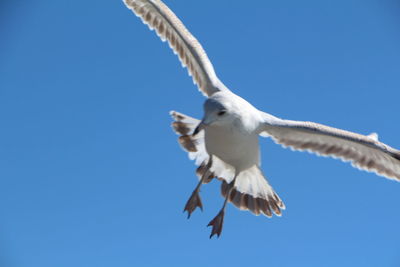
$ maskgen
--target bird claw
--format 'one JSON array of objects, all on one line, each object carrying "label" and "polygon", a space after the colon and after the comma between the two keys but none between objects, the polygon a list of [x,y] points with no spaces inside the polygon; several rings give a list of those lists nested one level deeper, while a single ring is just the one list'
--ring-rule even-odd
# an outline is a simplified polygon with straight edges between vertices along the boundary
[{"label": "bird claw", "polygon": [[213,220],[211,220],[207,226],[212,226],[212,232],[211,230],[210,240],[216,233],[217,237],[219,237],[222,231],[223,226],[224,214],[224,210],[221,210]]},{"label": "bird claw", "polygon": [[193,191],[193,192],[191,196],[187,202],[184,209],[184,213],[186,210],[188,213],[188,219],[189,219],[193,211],[198,207],[202,210],[203,210],[203,207],[199,193],[197,191]]}]

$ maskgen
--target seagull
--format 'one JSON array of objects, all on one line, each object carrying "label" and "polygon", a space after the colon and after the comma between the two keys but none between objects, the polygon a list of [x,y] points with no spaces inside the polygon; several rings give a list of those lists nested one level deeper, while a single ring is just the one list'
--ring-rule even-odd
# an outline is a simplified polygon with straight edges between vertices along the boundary
[{"label": "seagull", "polygon": [[268,182],[260,167],[259,137],[270,137],[276,143],[294,150],[307,151],[323,156],[328,156],[350,162],[354,167],[375,173],[386,178],[400,181],[400,151],[380,142],[377,134],[363,135],[307,121],[297,121],[281,119],[259,110],[244,99],[230,91],[218,78],[208,57],[200,44],[173,12],[161,0],[123,0],[127,7],[156,33],[162,40],[167,42],[192,77],[194,82],[206,98],[203,106],[204,116],[199,120],[175,111],[170,112],[174,121],[171,126],[179,136],[178,141],[198,167],[196,171],[199,181],[184,208],[189,218],[196,208],[204,209],[199,193],[202,184],[206,184],[215,178],[222,181],[221,190],[224,201],[221,209],[208,225],[212,227],[210,238],[221,235],[226,205],[230,202],[241,210],[248,210],[254,214],[270,217],[274,214],[280,217],[285,207],[284,203]]}]

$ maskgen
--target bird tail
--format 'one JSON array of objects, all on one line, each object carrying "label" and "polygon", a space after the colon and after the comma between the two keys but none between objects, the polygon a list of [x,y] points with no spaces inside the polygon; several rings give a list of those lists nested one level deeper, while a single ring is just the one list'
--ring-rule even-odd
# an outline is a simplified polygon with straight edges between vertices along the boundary
[{"label": "bird tail", "polygon": [[228,201],[234,204],[238,208],[242,210],[248,210],[257,215],[262,214],[268,217],[272,217],[272,212],[281,217],[281,210],[285,210],[285,205],[269,184],[258,166],[254,164],[254,166],[244,171],[240,172],[235,181],[228,184],[226,181],[223,181],[221,187],[221,193],[223,197],[227,196],[228,192],[230,192],[228,199]]}]

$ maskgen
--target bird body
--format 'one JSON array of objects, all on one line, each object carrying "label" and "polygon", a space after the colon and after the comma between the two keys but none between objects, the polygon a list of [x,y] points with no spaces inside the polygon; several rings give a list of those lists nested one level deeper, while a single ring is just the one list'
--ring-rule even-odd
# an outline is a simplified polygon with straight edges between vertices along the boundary
[{"label": "bird body", "polygon": [[[229,91],[223,91],[214,94],[212,97],[207,99],[204,104],[205,116],[204,121],[209,125],[204,128],[205,144],[207,152],[218,157],[225,162],[235,167],[236,173],[256,165],[260,165],[259,140],[259,130],[262,123],[262,118],[259,114],[258,110],[245,100]],[[221,110],[226,113],[221,116],[217,115]],[[244,110],[249,112],[242,112]]]},{"label": "bird body", "polygon": [[235,167],[235,172],[238,173],[255,165],[260,165],[259,140],[259,134],[252,132],[238,131],[234,131],[232,127],[228,126],[211,126],[204,129],[206,151],[210,154],[216,156],[228,164]]},{"label": "bird body", "polygon": [[188,218],[197,207],[203,207],[199,194],[201,185],[216,178],[222,181],[221,192],[225,200],[220,212],[209,224],[212,228],[211,236],[221,234],[226,204],[230,202],[242,210],[248,210],[257,215],[262,214],[270,218],[273,213],[279,216],[285,205],[269,184],[260,168],[259,136],[270,137],[278,144],[296,150],[307,151],[348,161],[357,168],[369,171],[396,181],[400,181],[400,151],[393,148],[379,141],[377,134],[363,135],[335,128],[312,122],[284,120],[259,110],[246,101],[229,90],[218,78],[211,63],[201,45],[190,33],[172,11],[161,0],[124,0],[126,5],[165,41],[165,39],[187,69],[200,90],[207,98],[204,104],[204,117],[199,120],[174,111],[170,113],[174,120],[172,125],[179,137],[179,142],[199,167],[196,171],[199,181],[183,210],[188,212]]}]

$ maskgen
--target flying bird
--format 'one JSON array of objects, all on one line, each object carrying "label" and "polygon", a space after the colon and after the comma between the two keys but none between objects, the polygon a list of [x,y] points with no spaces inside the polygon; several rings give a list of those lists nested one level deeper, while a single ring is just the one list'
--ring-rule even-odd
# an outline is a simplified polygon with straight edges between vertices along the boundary
[{"label": "flying bird", "polygon": [[198,167],[196,171],[199,181],[184,208],[189,217],[196,208],[204,208],[199,194],[201,186],[216,178],[222,181],[221,190],[224,200],[222,207],[216,216],[207,226],[212,226],[210,238],[214,235],[221,236],[226,205],[229,201],[242,210],[248,210],[257,215],[262,214],[270,218],[274,214],[280,216],[285,208],[284,203],[268,182],[260,167],[259,136],[270,137],[276,143],[295,150],[308,151],[324,156],[329,156],[350,162],[355,167],[398,181],[400,180],[400,151],[380,142],[377,134],[363,135],[307,121],[284,120],[259,110],[244,99],[233,93],[219,80],[207,55],[198,41],[186,28],[174,13],[161,0],[123,0],[127,7],[146,24],[157,33],[161,40],[167,41],[181,62],[188,70],[198,88],[207,98],[203,105],[204,117],[199,120],[175,111],[170,112],[174,120],[172,125],[179,137],[179,143],[187,151]]}]

